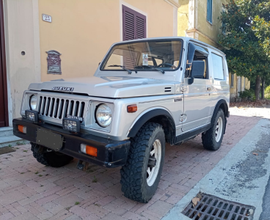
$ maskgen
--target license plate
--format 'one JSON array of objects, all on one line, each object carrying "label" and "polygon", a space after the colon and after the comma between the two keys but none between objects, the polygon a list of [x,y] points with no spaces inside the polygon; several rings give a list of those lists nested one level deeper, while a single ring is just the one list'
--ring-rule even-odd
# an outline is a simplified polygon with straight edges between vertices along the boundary
[{"label": "license plate", "polygon": [[38,128],[37,131],[36,143],[43,146],[47,147],[53,150],[58,151],[62,148],[63,141],[63,137],[61,135],[53,133],[52,131],[46,129],[40,128]]}]

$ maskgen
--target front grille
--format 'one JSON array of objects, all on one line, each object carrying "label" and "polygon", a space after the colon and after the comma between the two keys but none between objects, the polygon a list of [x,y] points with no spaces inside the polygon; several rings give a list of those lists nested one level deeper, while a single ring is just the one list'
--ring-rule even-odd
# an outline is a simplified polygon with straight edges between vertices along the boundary
[{"label": "front grille", "polygon": [[39,107],[38,111],[40,116],[49,117],[49,118],[58,119],[62,119],[66,117],[68,115],[80,117],[83,117],[84,112],[85,108],[85,103],[84,101],[80,101],[62,98],[58,98],[54,97],[46,96],[41,95],[40,98],[39,103]]},{"label": "front grille", "polygon": [[182,213],[188,217],[193,220],[252,220],[255,209],[255,207],[242,204],[226,200],[210,195],[202,193],[199,193],[196,198],[198,202],[191,202],[185,209]]}]

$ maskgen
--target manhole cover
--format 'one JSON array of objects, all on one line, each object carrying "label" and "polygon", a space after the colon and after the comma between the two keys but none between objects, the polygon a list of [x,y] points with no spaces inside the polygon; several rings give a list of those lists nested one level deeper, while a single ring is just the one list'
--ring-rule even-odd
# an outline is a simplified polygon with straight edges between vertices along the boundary
[{"label": "manhole cover", "polygon": [[226,200],[210,195],[202,193],[199,193],[196,197],[192,199],[191,203],[186,207],[182,213],[193,220],[252,220],[255,209],[255,207],[233,202]]}]

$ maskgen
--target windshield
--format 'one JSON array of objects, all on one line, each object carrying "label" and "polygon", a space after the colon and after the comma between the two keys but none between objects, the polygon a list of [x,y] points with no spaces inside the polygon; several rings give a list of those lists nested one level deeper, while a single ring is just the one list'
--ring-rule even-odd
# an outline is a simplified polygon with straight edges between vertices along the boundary
[{"label": "windshield", "polygon": [[150,40],[148,41],[144,41],[118,44],[113,47],[103,62],[101,66],[101,70],[106,70],[129,71],[129,73],[132,71],[139,71],[143,70],[152,71],[157,71],[157,70],[162,72],[167,71],[172,71],[178,69],[180,63],[180,59],[182,48],[182,40]]}]

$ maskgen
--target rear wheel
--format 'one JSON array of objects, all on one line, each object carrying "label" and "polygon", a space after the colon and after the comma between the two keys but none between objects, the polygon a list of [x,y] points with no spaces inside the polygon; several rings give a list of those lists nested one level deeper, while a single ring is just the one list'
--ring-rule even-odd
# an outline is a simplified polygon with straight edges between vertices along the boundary
[{"label": "rear wheel", "polygon": [[224,133],[225,127],[225,118],[224,113],[222,109],[220,109],[217,113],[215,117],[214,121],[211,128],[203,134],[202,135],[202,139],[203,147],[208,150],[215,151],[219,149],[220,148]]},{"label": "rear wheel", "polygon": [[165,150],[165,137],[164,132],[160,124],[154,123],[148,123],[140,129],[136,137],[131,140],[131,147],[128,158],[127,163],[122,167],[121,172],[121,177],[122,191],[126,197],[136,201],[146,203],[152,198],[155,193],[157,189],[163,167]]},{"label": "rear wheel", "polygon": [[47,166],[56,167],[61,167],[66,165],[72,161],[73,157],[57,152],[54,151],[42,146],[32,143],[31,144],[31,149],[33,153],[33,155],[39,163],[40,163]]}]

